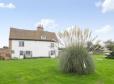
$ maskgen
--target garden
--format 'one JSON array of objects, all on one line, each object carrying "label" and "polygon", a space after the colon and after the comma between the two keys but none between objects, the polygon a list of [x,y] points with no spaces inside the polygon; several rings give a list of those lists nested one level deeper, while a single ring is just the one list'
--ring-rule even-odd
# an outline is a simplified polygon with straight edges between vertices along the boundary
[{"label": "garden", "polygon": [[58,61],[57,59],[44,58],[34,59],[14,60],[4,61],[0,61],[0,84],[114,84],[114,69],[113,64],[114,66],[114,60],[110,59],[107,59],[103,56],[105,55],[95,55],[93,56],[94,60],[95,64],[96,64],[96,68],[95,73],[90,74],[86,75],[79,75],[75,73],[67,73],[61,72],[59,68]]},{"label": "garden", "polygon": [[[104,47],[101,46],[97,40],[97,44],[93,44],[93,42],[96,38],[96,36],[92,36],[92,32],[88,29],[81,30],[80,28],[74,27],[73,29],[67,30],[63,32],[59,32],[58,35],[61,42],[64,46],[64,47],[61,51],[58,57],[54,58],[41,58],[33,59],[13,60],[9,60],[5,61],[1,60],[0,63],[0,68],[1,66],[0,73],[0,84],[114,84],[114,69],[113,64],[114,66],[114,60],[112,59],[114,55],[113,54],[114,48],[114,44],[112,41],[108,41],[104,43],[106,44],[105,48],[106,48],[111,52],[108,52],[108,55],[105,55],[104,52]],[[112,58],[110,59],[105,59],[107,58]]]}]

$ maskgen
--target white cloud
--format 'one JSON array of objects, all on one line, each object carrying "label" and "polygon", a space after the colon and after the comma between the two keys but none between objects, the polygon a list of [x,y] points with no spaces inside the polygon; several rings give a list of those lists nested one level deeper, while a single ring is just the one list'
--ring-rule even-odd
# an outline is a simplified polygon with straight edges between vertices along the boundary
[{"label": "white cloud", "polygon": [[0,8],[7,8],[12,9],[17,7],[12,3],[0,3]]},{"label": "white cloud", "polygon": [[37,22],[36,26],[40,25],[38,24],[44,25],[42,26],[48,30],[52,30],[57,28],[58,26],[58,24],[56,24],[55,20],[46,18],[47,19],[42,19],[38,22]]},{"label": "white cloud", "polygon": [[109,25],[104,25],[106,26],[102,27],[101,28],[96,30],[95,32],[98,33],[103,34],[104,32],[104,34],[112,32],[113,28]]},{"label": "white cloud", "polygon": [[95,7],[101,8],[102,13],[111,12],[109,11],[114,11],[114,0],[101,0],[95,4],[97,6]]}]

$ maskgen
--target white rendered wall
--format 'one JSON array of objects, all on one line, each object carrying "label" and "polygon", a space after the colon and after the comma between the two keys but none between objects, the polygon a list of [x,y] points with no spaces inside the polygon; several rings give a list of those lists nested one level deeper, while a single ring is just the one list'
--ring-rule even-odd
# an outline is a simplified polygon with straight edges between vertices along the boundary
[{"label": "white rendered wall", "polygon": [[[20,56],[20,51],[32,51],[32,57],[49,57],[49,53],[51,50],[55,50],[56,54],[57,55],[52,56],[54,57],[58,55],[58,43],[54,42],[54,44],[55,44],[54,48],[51,48],[50,46],[52,42],[53,44],[53,42],[43,41],[35,41],[21,40],[12,40],[12,51],[13,49],[14,53],[12,53],[12,58],[16,58],[14,57],[19,58],[23,58],[23,56]],[[24,47],[19,47],[19,41],[24,41]]]}]

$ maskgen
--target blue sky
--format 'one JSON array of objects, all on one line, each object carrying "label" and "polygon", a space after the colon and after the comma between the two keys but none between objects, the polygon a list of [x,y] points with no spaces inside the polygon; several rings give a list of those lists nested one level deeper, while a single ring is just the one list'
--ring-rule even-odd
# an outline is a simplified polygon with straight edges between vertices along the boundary
[{"label": "blue sky", "polygon": [[76,25],[81,27],[82,28],[90,28],[96,36],[97,35],[98,35],[98,39],[103,41],[106,40],[110,39],[114,40],[114,0],[0,0],[0,29],[1,27],[0,36],[0,47],[7,45],[8,45],[9,31],[10,27],[15,27],[17,28],[34,30],[36,29],[36,25],[40,23],[43,24],[44,24],[45,30],[50,31],[54,31],[56,32],[64,30],[68,28],[73,25]]}]

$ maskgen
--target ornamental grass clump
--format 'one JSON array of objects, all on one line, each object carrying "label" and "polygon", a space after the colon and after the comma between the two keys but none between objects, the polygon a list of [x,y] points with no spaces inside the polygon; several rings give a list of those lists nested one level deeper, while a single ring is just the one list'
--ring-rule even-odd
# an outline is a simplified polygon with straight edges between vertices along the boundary
[{"label": "ornamental grass clump", "polygon": [[93,41],[95,38],[92,37],[91,33],[92,32],[87,29],[83,30],[80,30],[80,28],[74,27],[72,28],[71,29],[58,34],[61,42],[65,47],[60,54],[59,58],[60,60],[60,69],[64,72],[74,73],[81,74],[86,74],[94,72],[95,69],[93,60],[92,59],[91,55],[86,47],[87,47],[87,42]]}]

